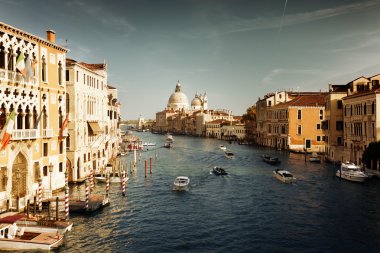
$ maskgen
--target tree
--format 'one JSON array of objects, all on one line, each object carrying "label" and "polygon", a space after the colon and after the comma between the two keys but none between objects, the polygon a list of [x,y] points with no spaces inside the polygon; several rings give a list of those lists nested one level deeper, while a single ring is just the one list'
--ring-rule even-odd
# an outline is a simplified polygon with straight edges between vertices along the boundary
[{"label": "tree", "polygon": [[256,119],[256,106],[254,105],[252,106],[248,108],[247,108],[246,112],[247,113],[242,115],[242,120],[245,121],[255,121]]},{"label": "tree", "polygon": [[378,142],[374,142],[370,143],[366,149],[363,153],[363,162],[365,163],[366,167],[375,170],[377,170],[377,166],[378,162],[380,159],[380,141]]}]

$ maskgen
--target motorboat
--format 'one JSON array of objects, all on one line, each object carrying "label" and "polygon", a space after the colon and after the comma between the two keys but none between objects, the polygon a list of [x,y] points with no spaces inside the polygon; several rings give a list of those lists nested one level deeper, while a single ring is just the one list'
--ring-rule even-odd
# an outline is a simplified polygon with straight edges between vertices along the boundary
[{"label": "motorboat", "polygon": [[226,175],[228,174],[223,168],[215,166],[212,171],[213,174],[218,175]]},{"label": "motorboat", "polygon": [[357,165],[351,162],[347,162],[343,163],[343,161],[339,170],[337,170],[336,175],[337,177],[342,178],[349,181],[356,182],[364,182],[369,178],[367,174],[361,170],[360,166]]},{"label": "motorboat", "polygon": [[321,162],[321,158],[315,153],[312,153],[312,155],[309,159],[309,162],[320,163]]},{"label": "motorboat", "polygon": [[224,150],[226,150],[226,147],[223,145],[219,145],[219,149]]},{"label": "motorboat", "polygon": [[142,143],[143,147],[156,146],[156,144],[154,143],[143,143],[143,145]]},{"label": "motorboat", "polygon": [[287,184],[293,183],[297,180],[296,179],[290,172],[286,170],[276,169],[277,170],[273,171],[275,177],[279,180]]},{"label": "motorboat", "polygon": [[168,133],[168,134],[165,135],[165,138],[166,142],[173,142],[174,140],[172,135]]},{"label": "motorboat", "polygon": [[172,144],[167,142],[167,143],[164,144],[164,148],[171,148],[172,146]]},{"label": "motorboat", "polygon": [[178,176],[175,180],[173,184],[173,190],[178,191],[184,190],[188,190],[188,189],[190,182],[190,178],[185,176]]},{"label": "motorboat", "polygon": [[58,233],[36,232],[29,232],[25,231],[25,228],[19,228],[15,223],[11,224],[5,223],[0,223],[0,250],[27,250],[25,251],[33,250],[51,250],[59,247],[63,242],[64,236]]},{"label": "motorboat", "polygon": [[225,154],[226,157],[230,159],[234,159],[235,158],[234,153],[230,152],[231,151],[226,151]]},{"label": "motorboat", "polygon": [[268,155],[265,154],[263,155],[262,156],[263,161],[267,162],[268,164],[272,164],[272,165],[280,163],[280,160],[276,157],[272,157]]}]

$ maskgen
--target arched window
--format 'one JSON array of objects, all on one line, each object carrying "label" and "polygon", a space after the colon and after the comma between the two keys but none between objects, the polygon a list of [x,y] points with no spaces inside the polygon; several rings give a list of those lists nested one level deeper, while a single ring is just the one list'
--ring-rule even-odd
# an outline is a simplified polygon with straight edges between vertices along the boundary
[{"label": "arched window", "polygon": [[66,93],[66,113],[69,113],[70,112],[69,107],[70,109],[70,102],[69,95],[70,94]]},{"label": "arched window", "polygon": [[46,70],[47,72],[46,67],[46,60],[44,55],[42,58],[41,74],[41,77],[43,82],[46,82],[46,73],[47,75]]},{"label": "arched window", "polygon": [[9,70],[13,71],[14,69],[14,65],[13,67],[14,63],[13,56],[13,52],[12,48],[9,48],[8,53],[8,70]]},{"label": "arched window", "polygon": [[61,85],[62,85],[62,71],[63,73],[62,69],[62,65],[61,61],[59,61],[58,66],[58,84]]},{"label": "arched window", "polygon": [[367,108],[366,110],[367,106],[365,102],[364,107],[364,115],[368,114],[367,113]]},{"label": "arched window", "polygon": [[6,57],[5,59],[6,55],[5,52],[5,48],[2,46],[0,46],[0,67],[1,69],[5,69],[5,61]]}]

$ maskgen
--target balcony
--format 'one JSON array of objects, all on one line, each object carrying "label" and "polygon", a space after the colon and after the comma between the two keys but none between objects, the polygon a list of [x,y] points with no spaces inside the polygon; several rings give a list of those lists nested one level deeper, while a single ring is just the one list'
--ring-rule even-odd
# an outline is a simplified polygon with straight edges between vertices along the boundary
[{"label": "balcony", "polygon": [[23,77],[22,74],[15,71],[8,70],[4,69],[0,69],[0,79],[5,80],[3,81],[8,82],[16,84],[21,84],[36,85],[37,83],[37,77],[34,76],[29,78],[29,80],[25,80],[27,79]]},{"label": "balcony", "polygon": [[26,129],[22,130],[14,130],[12,134],[11,140],[25,140],[36,139],[37,137],[37,129]]},{"label": "balcony", "polygon": [[43,129],[42,132],[42,138],[52,138],[53,136],[53,129]]}]

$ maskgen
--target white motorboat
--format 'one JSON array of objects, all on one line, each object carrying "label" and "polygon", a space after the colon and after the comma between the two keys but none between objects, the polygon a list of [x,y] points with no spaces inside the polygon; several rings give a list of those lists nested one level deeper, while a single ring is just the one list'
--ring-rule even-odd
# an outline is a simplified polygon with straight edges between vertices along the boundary
[{"label": "white motorboat", "polygon": [[342,178],[349,181],[358,182],[363,182],[367,180],[369,178],[367,174],[362,171],[361,172],[361,168],[353,163],[349,162],[345,162],[347,163],[342,163],[340,168],[341,169],[337,170],[336,175],[337,177]]},{"label": "white motorboat", "polygon": [[277,170],[273,171],[275,177],[279,180],[283,182],[288,184],[293,183],[297,180],[296,179],[290,172],[286,170],[276,169]]},{"label": "white motorboat", "polygon": [[190,182],[190,178],[185,176],[178,176],[175,180],[173,184],[173,190],[178,191],[184,190],[188,190]]},{"label": "white motorboat", "polygon": [[1,223],[0,226],[0,249],[3,250],[49,250],[57,248],[63,243],[63,235],[57,233],[35,232],[29,232],[25,231],[25,227],[20,229],[15,223],[11,224]]},{"label": "white motorboat", "polygon": [[226,150],[226,147],[223,145],[219,145],[219,149],[224,150]]},{"label": "white motorboat", "polygon": [[156,144],[154,143],[144,143],[142,145],[145,147],[149,146],[147,147],[152,146],[156,146]]},{"label": "white motorboat", "polygon": [[174,141],[173,136],[172,135],[168,133],[169,134],[166,134],[165,138],[166,142],[170,142],[169,143]]},{"label": "white motorboat", "polygon": [[226,151],[225,154],[226,157],[230,159],[234,159],[235,158],[234,153],[230,152],[231,151]]}]

